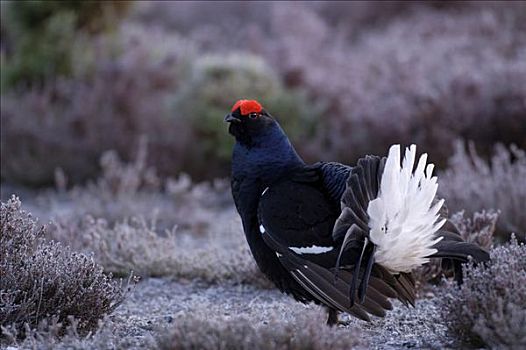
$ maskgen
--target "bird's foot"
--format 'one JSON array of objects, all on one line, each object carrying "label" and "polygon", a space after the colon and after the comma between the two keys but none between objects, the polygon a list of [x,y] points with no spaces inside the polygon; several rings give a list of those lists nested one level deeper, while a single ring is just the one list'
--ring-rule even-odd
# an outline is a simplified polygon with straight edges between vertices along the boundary
[{"label": "bird's foot", "polygon": [[336,325],[339,323],[338,312],[336,309],[328,308],[328,314],[327,325],[331,327]]}]

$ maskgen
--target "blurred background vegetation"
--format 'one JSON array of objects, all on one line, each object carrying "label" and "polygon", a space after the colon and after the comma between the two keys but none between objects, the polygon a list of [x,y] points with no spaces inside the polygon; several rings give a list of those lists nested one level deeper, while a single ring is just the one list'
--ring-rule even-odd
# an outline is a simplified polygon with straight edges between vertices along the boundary
[{"label": "blurred background vegetation", "polygon": [[139,138],[145,134],[149,141],[150,156],[148,162],[164,176],[185,172],[198,180],[228,176],[231,140],[221,117],[238,98],[256,98],[279,119],[301,153],[308,161],[337,160],[351,164],[366,153],[384,154],[389,144],[415,142],[443,168],[457,139],[472,140],[483,157],[489,155],[495,143],[526,145],[526,8],[523,2],[415,2],[312,2],[306,3],[218,2],[33,1],[2,1],[1,42],[1,180],[31,186],[53,185],[56,169],[62,169],[70,184],[81,183],[100,174],[99,157],[111,148],[126,160],[132,159]]}]

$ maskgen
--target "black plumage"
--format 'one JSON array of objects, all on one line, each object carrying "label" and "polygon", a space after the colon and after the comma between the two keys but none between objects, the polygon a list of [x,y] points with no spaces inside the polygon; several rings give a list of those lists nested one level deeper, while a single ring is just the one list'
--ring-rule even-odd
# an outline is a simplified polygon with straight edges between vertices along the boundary
[{"label": "black plumage", "polygon": [[[232,163],[232,191],[236,207],[241,217],[248,244],[258,266],[280,290],[303,302],[313,301],[329,307],[329,323],[335,323],[335,310],[347,312],[361,319],[370,320],[369,315],[384,316],[386,311],[392,308],[389,298],[397,298],[407,305],[415,304],[415,281],[409,272],[393,272],[375,261],[375,246],[370,237],[369,218],[367,212],[368,204],[378,196],[386,158],[368,156],[359,160],[355,168],[336,163],[321,162],[307,166],[296,152],[278,123],[255,101],[241,100],[224,119],[230,123],[229,131],[236,139]],[[470,254],[478,261],[488,260],[488,254],[476,245],[464,242],[450,226],[446,225],[436,233],[444,238],[434,246],[437,250],[435,257],[453,259],[457,272],[460,263],[465,262]]]}]

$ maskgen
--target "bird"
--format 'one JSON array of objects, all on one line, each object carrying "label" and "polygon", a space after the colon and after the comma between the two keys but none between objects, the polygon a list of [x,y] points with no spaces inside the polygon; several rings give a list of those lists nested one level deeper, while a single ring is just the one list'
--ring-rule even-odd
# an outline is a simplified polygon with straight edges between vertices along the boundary
[{"label": "bird", "polygon": [[412,270],[429,262],[431,258],[439,258],[453,267],[457,281],[462,282],[461,264],[468,261],[485,262],[489,260],[489,253],[473,243],[465,242],[448,218],[444,200],[437,197],[438,179],[433,174],[433,164],[427,162],[427,154],[422,154],[417,161],[416,145],[411,145],[403,150],[400,145],[391,145],[386,156],[365,155],[354,166],[322,161],[307,165],[296,151],[279,123],[258,101],[242,99],[236,102],[223,120],[229,124],[228,131],[235,139],[232,154],[231,191],[251,253],[258,267],[280,291],[290,295],[299,302],[320,304],[326,307],[328,312],[327,324],[332,326],[339,322],[339,313],[344,312],[368,322],[372,316],[382,317],[393,308],[392,300],[398,299],[406,306],[415,306],[416,292]]}]

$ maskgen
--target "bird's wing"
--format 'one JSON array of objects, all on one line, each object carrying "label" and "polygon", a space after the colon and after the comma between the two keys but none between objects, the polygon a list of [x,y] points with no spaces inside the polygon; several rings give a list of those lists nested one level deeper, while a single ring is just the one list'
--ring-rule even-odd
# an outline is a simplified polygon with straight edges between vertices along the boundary
[{"label": "bird's wing", "polygon": [[346,183],[352,168],[343,164],[334,162],[321,162],[320,167],[321,179],[323,186],[329,195],[331,199],[337,201],[339,206],[341,199],[346,187]]},{"label": "bird's wing", "polygon": [[319,187],[327,196],[332,203],[339,207],[342,196],[345,190],[348,178],[352,168],[349,166],[334,162],[320,162],[307,166],[296,172],[291,180],[298,182],[309,183],[317,183]]},{"label": "bird's wing", "polygon": [[397,298],[399,294],[376,274],[370,280],[370,287],[362,301],[351,306],[351,299],[349,293],[349,288],[353,273],[351,269],[342,269],[336,276],[334,267],[339,249],[332,237],[333,226],[338,210],[332,210],[330,201],[325,194],[313,185],[295,182],[291,180],[275,184],[263,192],[258,209],[258,219],[263,240],[271,249],[275,251],[281,263],[289,272],[296,281],[318,301],[328,306],[354,315],[365,320],[369,320],[369,314],[380,316],[385,315],[385,310],[393,308],[388,298]]},{"label": "bird's wing", "polygon": [[330,204],[325,195],[312,184],[299,183],[295,181],[287,180],[273,185],[263,191],[259,202],[258,211],[259,229],[262,234],[271,229],[278,240],[297,254],[307,256],[319,264],[328,267],[333,267],[338,252],[332,237],[332,229],[338,213]]}]

